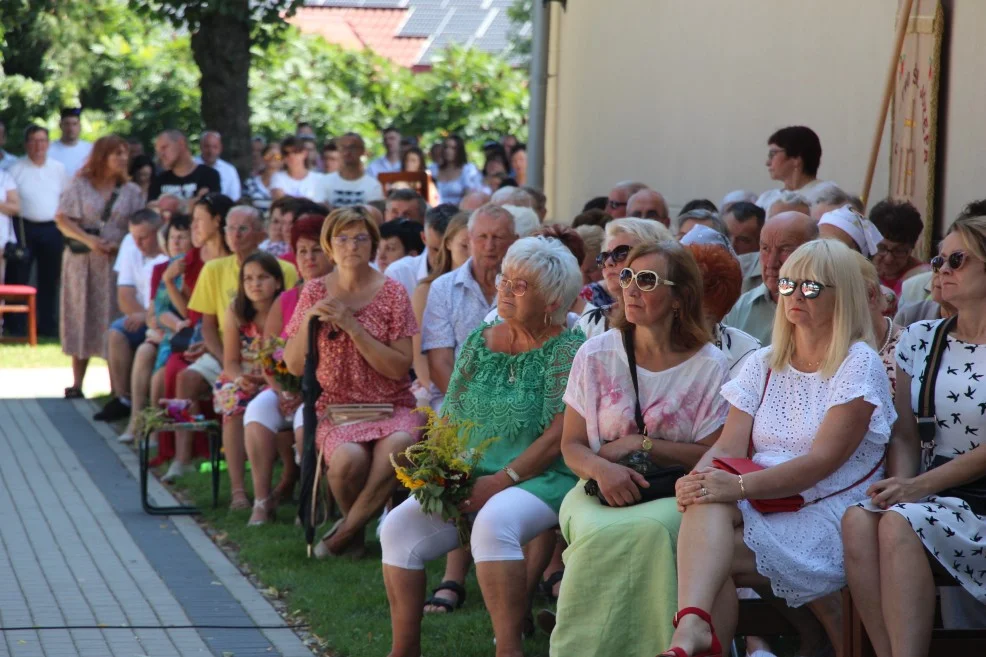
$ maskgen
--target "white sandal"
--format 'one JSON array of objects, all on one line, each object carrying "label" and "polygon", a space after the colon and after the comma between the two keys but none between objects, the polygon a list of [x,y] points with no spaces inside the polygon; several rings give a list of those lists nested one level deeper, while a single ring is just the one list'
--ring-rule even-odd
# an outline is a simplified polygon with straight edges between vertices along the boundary
[{"label": "white sandal", "polygon": [[[273,522],[277,506],[273,503],[273,495],[266,498],[262,499],[255,499],[253,506],[253,513],[247,524],[250,526],[258,526]],[[263,517],[258,519],[254,517],[258,511],[262,513]]]}]

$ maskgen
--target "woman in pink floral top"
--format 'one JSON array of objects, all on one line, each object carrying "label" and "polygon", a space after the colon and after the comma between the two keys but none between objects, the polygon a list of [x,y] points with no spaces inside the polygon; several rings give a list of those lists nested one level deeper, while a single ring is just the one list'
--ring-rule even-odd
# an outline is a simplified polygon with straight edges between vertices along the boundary
[{"label": "woman in pink floral top", "polygon": [[[328,483],[345,516],[316,546],[316,556],[361,550],[365,524],[378,513],[394,489],[396,480],[389,459],[415,442],[424,419],[414,412],[415,399],[411,391],[412,336],[419,331],[405,288],[371,267],[380,238],[378,227],[363,207],[355,206],[333,210],[322,227],[321,246],[337,265],[333,273],[306,283],[288,328],[284,360],[292,374],[303,375],[310,317],[320,318],[317,379],[323,390],[316,406],[319,422],[316,439],[328,469]],[[325,413],[327,407],[340,404],[392,404],[393,412],[383,419],[335,425]]]}]

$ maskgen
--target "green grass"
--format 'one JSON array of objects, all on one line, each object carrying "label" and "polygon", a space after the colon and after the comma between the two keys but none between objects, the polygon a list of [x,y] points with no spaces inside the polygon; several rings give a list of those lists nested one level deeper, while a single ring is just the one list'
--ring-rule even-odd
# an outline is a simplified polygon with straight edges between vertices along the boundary
[{"label": "green grass", "polygon": [[[62,368],[71,367],[71,361],[70,357],[62,353],[59,340],[52,338],[40,338],[36,347],[25,344],[6,344],[0,345],[0,368]],[[94,359],[94,365],[103,361]]]},{"label": "green grass", "polygon": [[[368,529],[369,555],[358,562],[341,559],[318,560],[306,558],[303,530],[294,525],[296,506],[282,506],[278,511],[277,522],[259,527],[246,527],[250,511],[229,512],[229,480],[223,475],[218,510],[211,509],[211,477],[206,473],[183,477],[178,483],[183,492],[204,507],[203,520],[239,548],[240,561],[259,577],[264,587],[273,587],[284,596],[289,613],[298,611],[303,619],[310,623],[312,632],[326,641],[335,654],[348,657],[376,657],[387,654],[390,646],[389,611],[381,573],[380,548],[375,535],[375,521]],[[422,630],[422,652],[429,657],[487,657],[494,652],[492,626],[473,572],[466,581],[467,599],[465,606],[451,615],[427,615]],[[531,657],[542,657],[548,655],[548,636],[538,630],[537,636],[525,642],[525,654]],[[439,583],[444,567],[444,558],[428,566],[428,590]],[[535,602],[535,611],[547,605],[543,598]],[[319,529],[319,536],[329,527]]]}]

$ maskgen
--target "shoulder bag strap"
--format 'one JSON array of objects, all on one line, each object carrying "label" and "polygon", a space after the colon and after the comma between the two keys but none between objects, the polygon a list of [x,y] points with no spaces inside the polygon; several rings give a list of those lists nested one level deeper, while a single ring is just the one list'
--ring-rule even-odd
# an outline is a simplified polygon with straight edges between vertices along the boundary
[{"label": "shoulder bag strap", "polygon": [[[768,368],[766,377],[762,392],[761,399],[761,406],[765,398],[767,387],[768,387],[772,372],[772,368]],[[753,452],[752,437],[752,427],[750,439],[748,445],[748,458],[752,459],[754,451]]]},{"label": "shoulder bag strap", "polygon": [[933,448],[937,422],[935,414],[935,386],[944,350],[947,344],[947,335],[957,321],[958,316],[954,315],[940,323],[935,332],[931,349],[923,372],[924,378],[921,384],[918,400],[917,422],[922,448],[927,449]]},{"label": "shoulder bag strap", "polygon": [[647,432],[641,407],[639,397],[639,392],[637,372],[633,339],[633,329],[629,327],[621,331],[635,396],[635,419],[639,433],[646,436]]},{"label": "shoulder bag strap", "polygon": [[837,491],[805,503],[804,506],[807,506],[835,496],[847,491],[863,483],[876,473],[885,460],[888,450],[886,447],[881,457],[875,465],[866,475],[849,485]]},{"label": "shoulder bag strap", "polygon": [[113,207],[119,195],[122,186],[118,184],[114,189],[110,197],[104,206],[102,213],[101,220],[102,224],[105,224],[109,219],[111,215]]},{"label": "shoulder bag strap", "polygon": [[25,248],[27,247],[27,243],[25,235],[25,220],[22,216],[18,215],[17,217],[19,224],[19,231],[20,245]]}]

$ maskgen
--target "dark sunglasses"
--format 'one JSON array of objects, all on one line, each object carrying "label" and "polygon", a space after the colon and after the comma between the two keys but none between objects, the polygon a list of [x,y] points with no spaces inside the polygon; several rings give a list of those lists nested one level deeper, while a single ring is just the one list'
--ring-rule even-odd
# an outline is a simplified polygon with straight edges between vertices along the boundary
[{"label": "dark sunglasses", "polygon": [[623,263],[629,254],[631,247],[627,245],[623,245],[615,248],[611,251],[604,251],[599,254],[596,259],[596,263],[597,267],[602,268],[606,264],[608,259],[614,265]]},{"label": "dark sunglasses", "polygon": [[628,202],[620,202],[612,200],[608,200],[607,205],[609,209],[618,209],[622,207],[626,207],[628,204]]},{"label": "dark sunglasses", "polygon": [[799,285],[804,298],[811,299],[817,298],[826,287],[831,288],[835,287],[811,280],[797,281],[793,279],[783,277],[778,280],[778,293],[784,296],[791,296]]},{"label": "dark sunglasses", "polygon": [[957,271],[965,264],[967,256],[966,252],[956,251],[947,256],[941,255],[936,256],[931,259],[930,263],[934,272],[939,272],[947,263],[950,269]]}]

